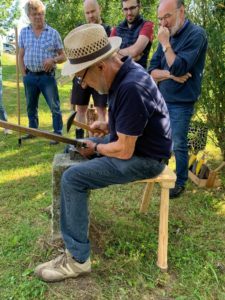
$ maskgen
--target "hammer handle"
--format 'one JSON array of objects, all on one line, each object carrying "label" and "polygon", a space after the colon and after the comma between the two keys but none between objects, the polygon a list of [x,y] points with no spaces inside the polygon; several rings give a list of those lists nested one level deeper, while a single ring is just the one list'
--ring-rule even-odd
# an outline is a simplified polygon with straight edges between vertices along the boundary
[{"label": "hammer handle", "polygon": [[105,132],[103,130],[97,129],[93,129],[88,125],[84,123],[80,122],[76,120],[73,120],[73,124],[74,124],[79,127],[83,129],[87,130],[93,133],[104,134],[105,136]]}]

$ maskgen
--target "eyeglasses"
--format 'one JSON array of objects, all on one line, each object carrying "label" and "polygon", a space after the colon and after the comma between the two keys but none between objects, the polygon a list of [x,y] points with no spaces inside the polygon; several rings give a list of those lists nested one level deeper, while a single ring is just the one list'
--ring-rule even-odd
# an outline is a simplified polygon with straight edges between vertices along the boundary
[{"label": "eyeglasses", "polygon": [[31,13],[30,16],[35,17],[42,17],[46,14],[43,12],[41,13]]},{"label": "eyeglasses", "polygon": [[123,12],[126,13],[129,11],[133,11],[134,10],[138,7],[140,6],[138,5],[134,6],[133,6],[126,8],[122,8]]},{"label": "eyeglasses", "polygon": [[174,12],[173,13],[169,13],[162,17],[158,17],[159,22],[162,22],[164,20],[165,21],[172,17],[172,16],[175,12],[176,11],[180,8],[176,8]]},{"label": "eyeglasses", "polygon": [[84,79],[87,74],[89,68],[88,67],[85,71],[84,75],[81,77],[80,76],[78,77],[77,75],[76,79],[77,77],[77,83],[80,85],[83,83]]}]

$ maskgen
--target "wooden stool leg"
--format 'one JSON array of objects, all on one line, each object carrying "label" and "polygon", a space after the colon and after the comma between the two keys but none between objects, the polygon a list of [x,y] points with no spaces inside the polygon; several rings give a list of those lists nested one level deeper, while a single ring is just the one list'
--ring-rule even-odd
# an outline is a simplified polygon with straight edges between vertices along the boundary
[{"label": "wooden stool leg", "polygon": [[141,213],[146,213],[148,209],[151,197],[152,192],[153,190],[154,184],[153,182],[151,183],[147,183],[145,188],[142,200],[139,211]]},{"label": "wooden stool leg", "polygon": [[169,203],[169,190],[168,186],[164,187],[162,186],[161,194],[160,211],[159,231],[158,250],[158,257],[157,266],[163,271],[167,271],[168,266],[167,265],[167,258],[168,238],[168,223]]}]

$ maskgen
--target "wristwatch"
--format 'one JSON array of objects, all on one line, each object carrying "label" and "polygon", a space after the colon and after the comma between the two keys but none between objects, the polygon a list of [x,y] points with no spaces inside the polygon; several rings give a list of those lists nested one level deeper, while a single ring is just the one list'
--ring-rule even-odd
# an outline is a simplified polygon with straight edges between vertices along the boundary
[{"label": "wristwatch", "polygon": [[98,152],[97,147],[99,143],[96,143],[94,147],[94,152],[97,156],[101,156],[102,155]]},{"label": "wristwatch", "polygon": [[166,52],[170,47],[171,49],[171,45],[169,44],[168,44],[167,45],[162,47],[164,53],[166,53]]}]

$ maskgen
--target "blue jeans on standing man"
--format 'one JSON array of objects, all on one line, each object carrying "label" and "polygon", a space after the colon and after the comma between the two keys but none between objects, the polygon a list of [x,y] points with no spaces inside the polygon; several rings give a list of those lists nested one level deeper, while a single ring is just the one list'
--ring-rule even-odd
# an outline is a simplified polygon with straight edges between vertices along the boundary
[{"label": "blue jeans on standing man", "polygon": [[167,105],[170,117],[170,121],[172,132],[173,147],[173,151],[175,156],[176,164],[176,174],[177,176],[176,185],[182,187],[184,186],[188,178],[188,153],[187,138],[190,121],[194,111],[194,102],[176,103],[168,103],[167,101]]},{"label": "blue jeans on standing man", "polygon": [[62,120],[62,115],[60,109],[60,102],[58,92],[57,84],[54,76],[54,72],[48,73],[43,72],[39,74],[28,71],[26,75],[25,75],[23,79],[27,104],[27,111],[29,122],[29,127],[34,128],[38,128],[39,123],[38,116],[38,104],[40,93],[42,93],[51,111],[52,115],[52,121],[53,125],[54,133],[58,134],[62,134],[63,123]]},{"label": "blue jeans on standing man", "polygon": [[[128,160],[124,160],[102,156],[104,157],[96,158],[79,163],[66,170],[63,174],[61,182],[61,231],[66,247],[75,259],[79,262],[85,262],[90,255],[90,243],[88,237],[88,230],[89,220],[88,205],[89,191],[91,190],[103,188],[115,184],[122,184],[141,179],[154,177],[161,173],[166,165],[153,159],[149,158],[134,156]],[[105,143],[107,141],[103,139],[101,143]],[[99,200],[100,201],[104,201],[103,199]]]}]

